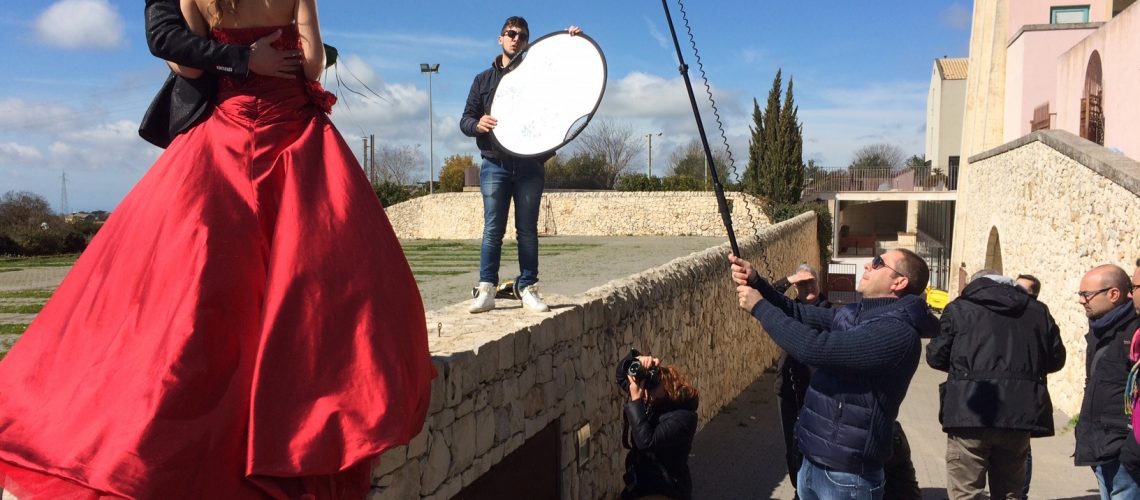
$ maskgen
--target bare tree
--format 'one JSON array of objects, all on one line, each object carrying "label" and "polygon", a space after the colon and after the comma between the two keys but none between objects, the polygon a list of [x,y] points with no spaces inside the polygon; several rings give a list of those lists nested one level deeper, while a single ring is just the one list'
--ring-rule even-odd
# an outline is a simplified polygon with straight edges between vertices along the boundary
[{"label": "bare tree", "polygon": [[629,169],[630,163],[644,151],[644,145],[641,136],[635,136],[628,125],[619,124],[608,118],[602,118],[591,121],[587,128],[576,140],[578,151],[589,156],[599,156],[605,159],[607,178],[606,187],[611,188],[615,185],[618,178]]},{"label": "bare tree", "polygon": [[416,169],[427,167],[423,155],[418,148],[408,145],[385,145],[378,150],[376,154],[377,173],[381,181],[393,183],[400,185],[408,185]]},{"label": "bare tree", "polygon": [[[674,150],[669,160],[670,170],[674,176],[688,176],[708,183],[708,168],[703,146],[699,139],[695,138],[684,146]],[[730,168],[727,153],[722,149],[713,148],[713,157],[719,178],[723,184],[727,182]]]},{"label": "bare tree", "polygon": [[884,143],[876,143],[861,148],[856,151],[850,169],[881,168],[889,168],[901,166],[906,156],[902,149],[892,144]]}]

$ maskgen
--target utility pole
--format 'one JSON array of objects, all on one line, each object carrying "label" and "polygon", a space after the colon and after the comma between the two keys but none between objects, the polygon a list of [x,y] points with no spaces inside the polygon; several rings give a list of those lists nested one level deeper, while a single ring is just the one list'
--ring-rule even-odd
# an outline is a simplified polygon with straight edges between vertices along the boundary
[{"label": "utility pole", "polygon": [[65,216],[70,214],[69,207],[67,192],[67,180],[66,171],[61,172],[61,210],[63,215]]},{"label": "utility pole", "polygon": [[648,177],[652,178],[652,139],[654,135],[659,136],[662,135],[661,131],[655,134],[651,133],[647,133],[646,136],[648,140]]},{"label": "utility pole", "polygon": [[429,194],[434,194],[434,158],[433,135],[432,89],[432,74],[439,71],[439,64],[430,64],[420,63],[421,72],[427,74],[429,83],[429,108],[428,112],[429,120],[429,176],[428,180]]}]

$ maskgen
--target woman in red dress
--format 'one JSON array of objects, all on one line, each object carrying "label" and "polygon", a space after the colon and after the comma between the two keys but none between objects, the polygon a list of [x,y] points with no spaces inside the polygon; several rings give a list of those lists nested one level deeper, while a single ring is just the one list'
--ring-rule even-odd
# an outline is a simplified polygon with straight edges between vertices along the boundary
[{"label": "woman in red dress", "polygon": [[[231,44],[248,44],[279,29],[278,49],[301,49],[303,73],[293,80],[254,75],[242,80],[221,77],[213,115],[179,136],[117,208],[32,325],[0,365],[0,486],[22,499],[59,498],[363,498],[368,492],[371,460],[385,450],[408,442],[422,429],[435,373],[430,361],[422,302],[397,238],[350,149],[326,116],[335,100],[315,82],[325,64],[314,0],[258,1],[182,0],[183,11],[193,31]],[[184,76],[196,77],[197,70],[170,65]]]}]

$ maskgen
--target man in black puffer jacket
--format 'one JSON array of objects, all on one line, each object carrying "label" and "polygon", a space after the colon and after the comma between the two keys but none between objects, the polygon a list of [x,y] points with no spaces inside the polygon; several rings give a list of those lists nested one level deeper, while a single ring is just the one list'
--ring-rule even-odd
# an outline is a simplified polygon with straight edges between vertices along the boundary
[{"label": "man in black puffer jacket", "polygon": [[940,386],[940,421],[947,436],[947,492],[950,500],[983,497],[988,475],[992,499],[1020,499],[1025,478],[1025,467],[1030,438],[1053,435],[1052,406],[1045,377],[1065,366],[1066,353],[1058,327],[1043,304],[1034,300],[1011,279],[991,270],[982,270],[974,275],[959,297],[947,306],[941,318],[941,333],[927,346],[927,362],[932,368],[948,372],[947,381]]},{"label": "man in black puffer jacket", "polygon": [[920,334],[936,331],[937,322],[920,296],[930,275],[925,260],[908,250],[896,249],[874,258],[865,268],[857,289],[864,295],[859,303],[832,310],[798,304],[780,294],[756,274],[748,262],[731,255],[733,281],[737,283],[738,304],[759,320],[774,341],[792,356],[815,368],[795,432],[805,459],[797,479],[797,491],[802,499],[851,497],[881,499],[884,493],[884,463],[890,456],[897,414],[918,364],[921,349]]}]

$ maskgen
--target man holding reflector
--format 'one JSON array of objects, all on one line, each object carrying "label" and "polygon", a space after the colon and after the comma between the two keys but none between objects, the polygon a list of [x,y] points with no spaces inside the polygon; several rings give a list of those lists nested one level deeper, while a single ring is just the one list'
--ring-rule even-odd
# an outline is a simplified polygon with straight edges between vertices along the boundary
[{"label": "man holding reflector", "polygon": [[[538,241],[537,226],[540,203],[544,187],[544,162],[554,155],[554,151],[579,132],[585,123],[566,134],[566,126],[551,124],[561,127],[558,144],[533,150],[526,149],[530,144],[518,147],[501,137],[496,137],[496,129],[518,125],[518,120],[504,120],[503,127],[492,113],[492,101],[498,100],[503,109],[496,108],[496,114],[540,113],[537,118],[545,118],[547,112],[539,107],[504,104],[527,101],[519,96],[526,88],[512,87],[509,95],[500,95],[500,81],[509,73],[518,70],[524,57],[515,57],[528,50],[529,31],[527,21],[521,17],[513,16],[504,21],[498,40],[503,52],[493,60],[491,67],[477,75],[472,84],[460,124],[461,132],[475,138],[483,160],[480,169],[480,184],[484,205],[484,227],[480,263],[480,282],[473,292],[474,299],[468,311],[477,313],[494,309],[502,244],[510,203],[514,200],[520,274],[515,282],[515,291],[526,309],[542,312],[550,310],[537,293],[538,269]],[[570,36],[561,35],[568,39],[587,39],[576,26],[570,26],[567,31]],[[528,125],[525,129],[528,134],[534,128]],[[604,88],[604,68],[600,77]],[[593,107],[600,101],[600,90]],[[584,118],[593,114],[593,109]]]}]

